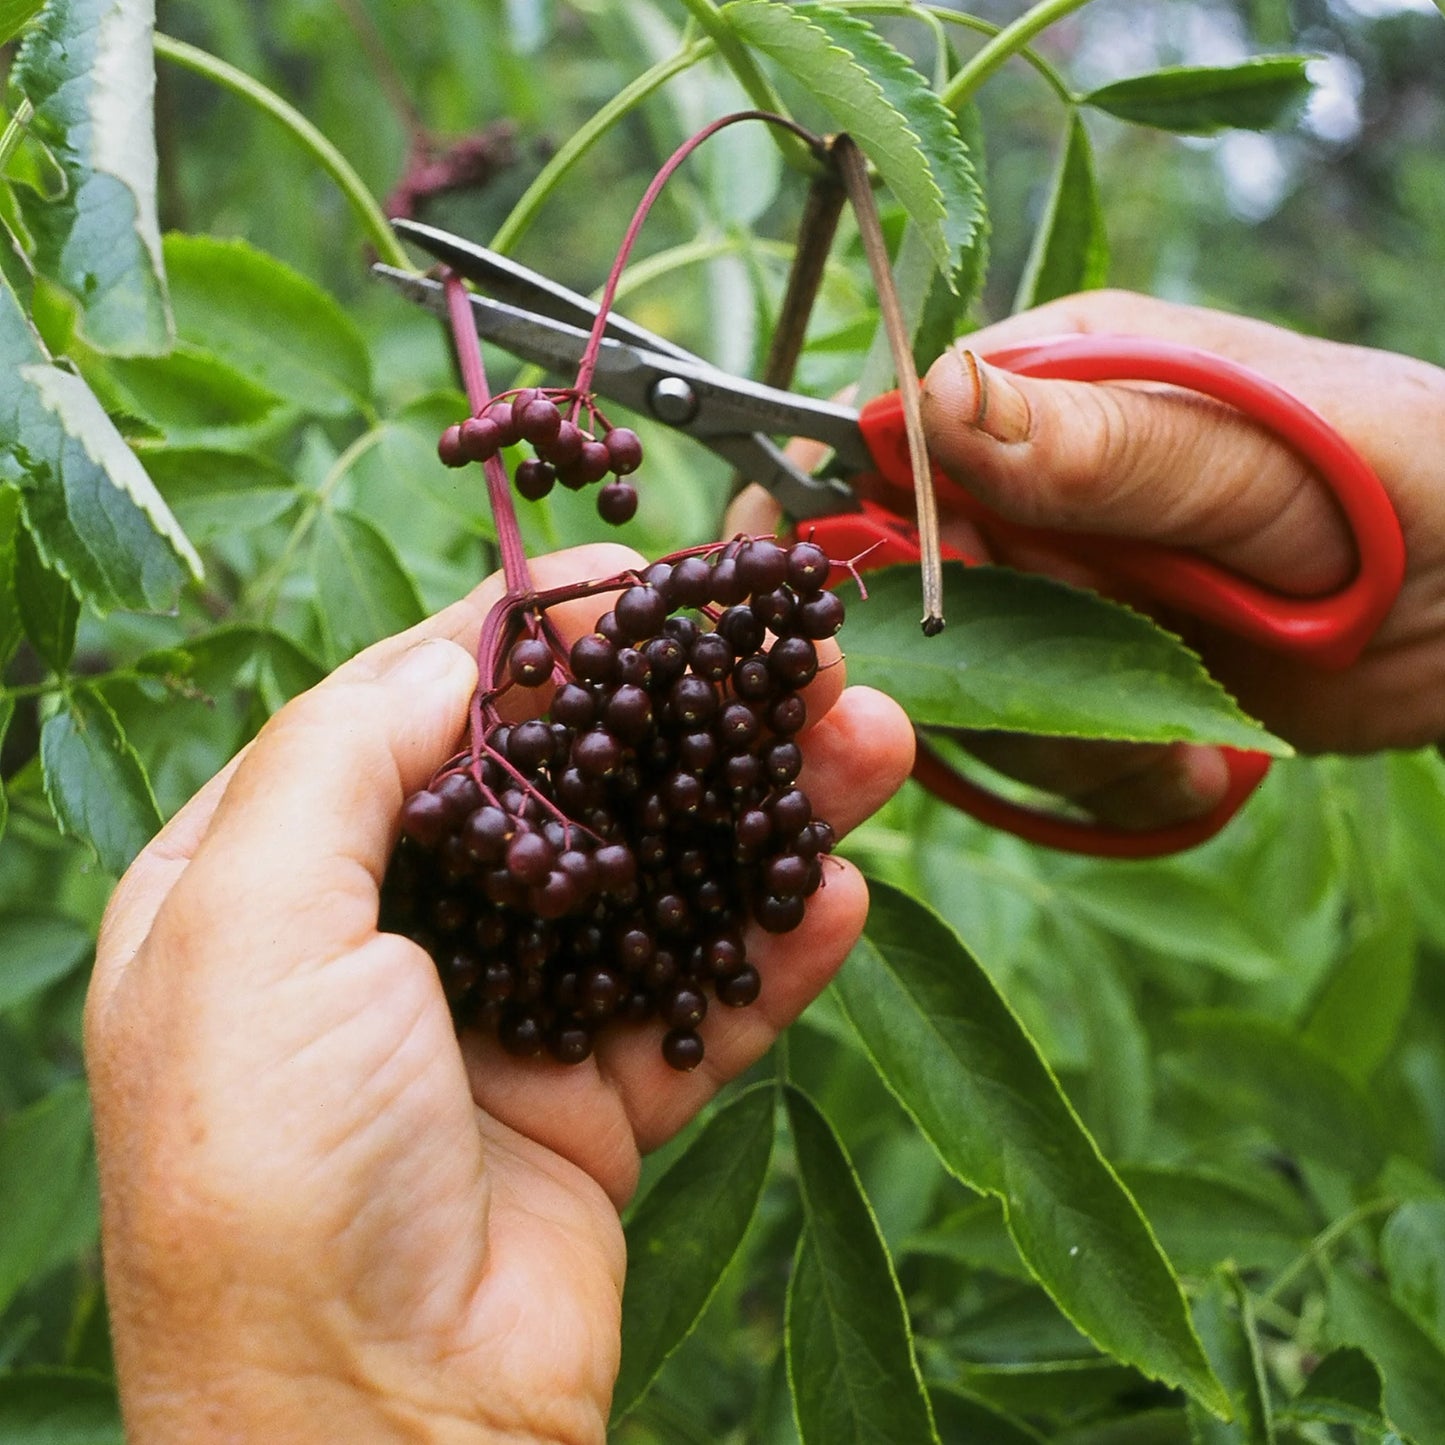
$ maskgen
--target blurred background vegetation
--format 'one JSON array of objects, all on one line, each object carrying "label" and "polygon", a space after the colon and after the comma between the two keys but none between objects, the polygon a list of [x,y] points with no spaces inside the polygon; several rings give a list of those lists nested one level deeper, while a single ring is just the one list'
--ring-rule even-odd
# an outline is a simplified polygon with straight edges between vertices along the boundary
[{"label": "blurred background vegetation", "polygon": [[[1395,1191],[1436,1197],[1445,1171],[1445,873],[1438,848],[1445,805],[1437,764],[1416,759],[1282,766],[1247,820],[1199,853],[1140,872],[1041,855],[907,795],[854,841],[854,854],[947,912],[1033,1030],[1088,1124],[1154,1217],[1175,1219],[1166,1164],[1202,1158],[1225,1172],[1244,1156],[1208,1102],[1208,1039],[1180,1050],[1177,1010],[1207,1004],[1318,1025],[1320,992],[1352,948],[1377,949],[1389,998],[1358,1074],[1388,1106]],[[1291,129],[1189,140],[1088,115],[1110,241],[1110,283],[1445,362],[1445,22],[1429,0],[1097,0],[1043,36],[1038,47],[1080,90],[1168,64],[1226,63],[1273,47],[1317,52],[1314,98]],[[211,51],[288,98],[341,149],[377,196],[393,195],[419,157],[471,142],[485,182],[427,201],[424,218],[484,239],[494,234],[552,153],[675,39],[676,7],[640,0],[158,0],[158,29]],[[160,62],[156,101],[164,228],[243,239],[282,259],[337,298],[366,338],[377,413],[409,424],[346,479],[345,501],[394,538],[424,606],[439,606],[470,586],[490,565],[484,532],[458,523],[434,479],[394,489],[395,467],[430,471],[422,437],[455,385],[438,327],[367,280],[365,237],[336,189],[275,123],[199,76]],[[22,1279],[0,1276],[0,1368],[64,1364],[107,1370],[91,1165],[62,1121],[85,1117],[77,1029],[92,935],[110,885],[82,849],[41,827],[33,765],[34,731],[18,718],[5,747],[14,811],[0,854],[0,913],[44,904],[46,983],[13,1006],[0,985],[0,1121],[31,1120],[24,1131],[0,1126],[0,1221],[20,1218],[39,1178],[56,1196]],[[1004,1409],[1039,1403],[1039,1376],[1011,1398],[1007,1366],[1079,1358],[1085,1342],[1007,1257],[1008,1244],[909,1127],[824,1006],[793,1038],[792,1066],[844,1135],[900,1263],[925,1355],[937,1348],[940,1376],[971,1359],[968,1383]],[[802,197],[767,140],[741,133],[715,145],[678,179],[646,231],[625,307],[642,322],[735,369],[757,369]],[[797,1202],[770,1187],[740,1265],[621,1438],[631,1442],[786,1440],[792,1427],[777,1343]],[[678,140],[740,99],[732,81],[714,70],[672,88],[605,135],[513,244],[513,253],[584,292],[598,287],[644,182]],[[1009,312],[1067,119],[1057,97],[1027,65],[1011,64],[979,96],[993,237],[978,322]],[[242,539],[209,538],[210,594],[188,597],[178,619],[82,619],[79,657],[97,669],[174,644],[216,616],[278,620],[305,601],[305,578],[269,573],[286,544],[279,517]],[[119,684],[109,693],[168,813],[247,735],[277,698],[266,686],[153,708],[153,693]],[[637,544],[677,546],[712,535],[726,484],[716,465],[662,442],[649,466],[668,469],[668,485],[645,493]],[[825,291],[804,378],[822,390],[851,378],[873,327],[862,271],[846,244]],[[375,419],[349,414],[289,424],[263,438],[274,465],[312,487]],[[1362,1203],[1321,1165],[1296,1206],[1270,1193],[1271,1245],[1254,1263],[1285,1268],[1301,1240]],[[1159,1390],[1092,1365],[1088,1383],[1067,1378],[1058,1413],[1129,1395],[1154,1430],[1070,1440],[1182,1440],[1183,1414]],[[1319,1341],[1319,1298],[1307,1294],[1278,1325],[1270,1357],[1278,1378],[1297,1386]],[[530,523],[538,546],[592,534],[590,511],[562,501]],[[928,32],[901,20],[880,26],[928,67]],[[326,663],[335,645],[303,619],[289,631]],[[1003,24],[1022,7],[990,0],[975,12]],[[1184,1271],[1213,1263],[1197,1229]],[[1274,1144],[1300,1144],[1281,1123]]]}]

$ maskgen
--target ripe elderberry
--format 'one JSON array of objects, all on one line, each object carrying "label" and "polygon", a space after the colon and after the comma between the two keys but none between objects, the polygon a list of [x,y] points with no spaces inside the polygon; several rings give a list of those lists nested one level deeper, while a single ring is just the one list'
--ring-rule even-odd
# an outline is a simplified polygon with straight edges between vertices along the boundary
[{"label": "ripe elderberry", "polygon": [[[512,484],[523,499],[536,501],[548,496],[557,482],[574,491],[613,477],[597,494],[598,515],[611,525],[622,525],[635,515],[639,499],[634,485],[622,479],[640,468],[644,451],[638,434],[630,428],[610,425],[589,395],[572,388],[552,389],[526,388],[491,399],[480,413],[444,430],[438,444],[439,459],[450,468],[490,460],[504,448],[526,442],[535,453],[516,464]],[[575,419],[585,410],[590,431]]]},{"label": "ripe elderberry", "polygon": [[[802,691],[818,672],[816,639],[835,630],[832,594],[820,590],[832,564],[817,545],[752,538],[665,560],[640,573],[502,603],[512,625],[490,627],[496,656],[484,658],[473,742],[403,806],[400,839],[382,889],[382,925],[413,938],[432,955],[458,1026],[487,1029],[512,1054],[581,1063],[605,1029],[645,1026],[659,1029],[662,1056],[674,1069],[689,1070],[702,1061],[709,1006],[747,1007],[765,985],[741,940],[748,920],[775,934],[796,928],[824,876],[819,857],[832,848],[833,832],[797,784],[803,756],[793,738],[807,719]],[[617,604],[562,657],[554,654],[547,604],[617,590]],[[503,691],[557,683],[546,717],[507,725],[494,706]],[[549,393],[513,395],[506,419],[534,441],[550,432]]]}]

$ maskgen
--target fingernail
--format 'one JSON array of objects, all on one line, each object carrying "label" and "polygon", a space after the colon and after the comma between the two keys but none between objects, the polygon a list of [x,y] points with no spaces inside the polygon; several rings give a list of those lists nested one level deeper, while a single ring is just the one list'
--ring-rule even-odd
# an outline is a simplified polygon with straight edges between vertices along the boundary
[{"label": "fingernail", "polygon": [[1031,433],[1031,414],[1028,401],[1005,372],[984,362],[971,350],[960,346],[955,352],[974,400],[973,414],[964,418],[970,425],[999,443],[1016,443],[1026,440]]}]

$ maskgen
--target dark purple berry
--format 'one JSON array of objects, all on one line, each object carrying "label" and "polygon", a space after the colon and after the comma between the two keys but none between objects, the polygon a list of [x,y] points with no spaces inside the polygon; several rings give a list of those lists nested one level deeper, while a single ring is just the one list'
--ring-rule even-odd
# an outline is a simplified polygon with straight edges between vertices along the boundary
[{"label": "dark purple berry", "polygon": [[816,640],[832,637],[840,628],[844,619],[844,605],[835,593],[823,592],[801,603],[797,611],[797,623],[804,636]]},{"label": "dark purple berry", "polygon": [[662,1045],[663,1056],[668,1065],[679,1071],[686,1072],[696,1068],[703,1061],[704,1047],[701,1037],[695,1032],[687,1029],[672,1029],[664,1037]]},{"label": "dark purple berry", "polygon": [[556,469],[549,463],[537,458],[528,458],[519,463],[515,470],[513,480],[518,494],[528,501],[539,501],[551,492],[556,480]]},{"label": "dark purple berry", "polygon": [[636,488],[625,482],[614,482],[603,486],[598,492],[596,505],[599,517],[609,525],[620,526],[632,520],[637,513],[639,500]]},{"label": "dark purple berry", "polygon": [[744,544],[737,556],[738,577],[752,593],[771,591],[782,586],[788,575],[788,553],[771,539],[755,539]]},{"label": "dark purple berry", "polygon": [[466,465],[469,459],[462,449],[460,437],[460,426],[454,424],[445,429],[438,440],[437,451],[439,459],[443,465],[454,468]]},{"label": "dark purple berry", "polygon": [[528,688],[541,686],[549,680],[552,674],[554,661],[551,649],[546,641],[538,637],[524,637],[514,644],[508,656],[508,672],[514,682]]},{"label": "dark purple berry", "polygon": [[606,434],[605,443],[611,470],[619,476],[627,475],[637,470],[643,459],[642,443],[636,432],[626,427],[614,427]]}]

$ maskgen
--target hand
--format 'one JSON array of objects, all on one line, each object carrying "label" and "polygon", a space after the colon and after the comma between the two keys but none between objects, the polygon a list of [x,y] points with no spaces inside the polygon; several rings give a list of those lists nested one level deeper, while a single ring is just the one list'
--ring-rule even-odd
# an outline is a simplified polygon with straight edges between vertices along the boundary
[{"label": "hand", "polygon": [[[1267,726],[1303,750],[1355,752],[1424,745],[1445,735],[1445,462],[1445,371],[1410,358],[1309,338],[1254,320],[1118,292],[1088,292],[1052,303],[967,336],[932,366],[923,385],[924,420],[931,454],[949,475],[1002,515],[1025,524],[1117,535],[1189,547],[1280,591],[1302,595],[1331,591],[1348,580],[1355,564],[1350,536],[1328,492],[1291,450],[1242,414],[1198,394],[1152,385],[1080,383],[1017,377],[973,360],[995,348],[1062,333],[1116,332],[1185,342],[1242,362],[1281,384],[1324,415],[1375,467],[1400,516],[1407,547],[1407,574],[1398,602],[1358,662],[1345,671],[1327,672],[1200,624],[1181,627],[1213,673]],[[995,767],[1078,802],[1105,822],[1148,828],[1202,814],[1218,802],[1227,778],[1217,749],[1184,745],[1147,747],[1004,735],[973,736],[969,745]],[[992,546],[958,516],[944,519],[944,536],[967,552],[1030,569],[1045,565],[1039,557]],[[1066,579],[1109,589],[1080,567]],[[738,525],[757,528],[762,517],[749,516]]]},{"label": "hand", "polygon": [[[720,1085],[753,1063],[829,980],[862,928],[867,894],[855,869],[837,862],[796,933],[748,940],[765,985],[754,1007],[710,1015],[703,1066],[682,1076],[663,1064],[654,1033],[619,1031],[579,1067],[511,1058],[476,1036],[458,1042],[433,964],[414,943],[376,930],[378,892],[402,802],[456,746],[476,676],[470,650],[501,585],[494,579],[430,622],[369,649],[287,708],[153,840],[121,882],[106,916],[85,1023],[102,1184],[105,1273],[129,1441],[393,1439],[602,1441],[617,1363],[624,1248],[617,1210],[635,1188],[640,1154],[681,1129]],[[912,737],[898,708],[876,692],[843,687],[842,666],[825,669],[811,690],[803,786],[841,833],[882,803],[908,774]],[[615,573],[639,561],[626,549],[599,544],[537,561],[538,586]],[[553,610],[564,635],[576,636],[606,604],[595,599]]]}]

